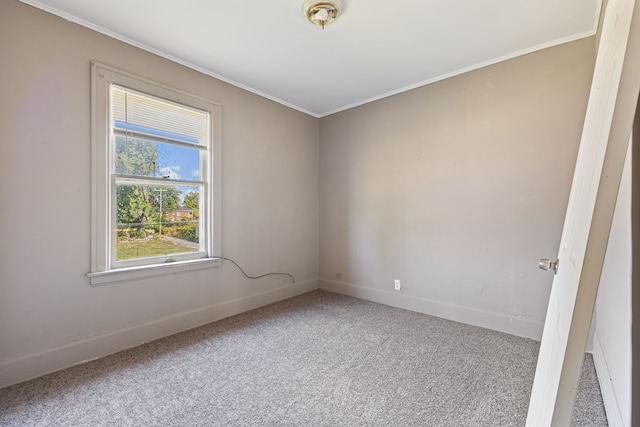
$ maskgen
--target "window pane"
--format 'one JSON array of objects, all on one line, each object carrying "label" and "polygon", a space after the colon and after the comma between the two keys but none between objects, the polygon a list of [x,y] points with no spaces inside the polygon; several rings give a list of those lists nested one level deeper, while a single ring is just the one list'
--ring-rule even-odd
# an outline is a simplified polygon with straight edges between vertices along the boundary
[{"label": "window pane", "polygon": [[199,251],[200,246],[200,234],[199,211],[201,190],[199,186],[154,185],[125,181],[116,181],[117,226],[116,260],[121,261],[130,259],[154,257]]},{"label": "window pane", "polygon": [[115,153],[115,173],[133,175],[161,177],[197,181],[201,181],[200,150],[183,146],[162,143],[134,137],[127,137],[123,135],[116,134]]}]

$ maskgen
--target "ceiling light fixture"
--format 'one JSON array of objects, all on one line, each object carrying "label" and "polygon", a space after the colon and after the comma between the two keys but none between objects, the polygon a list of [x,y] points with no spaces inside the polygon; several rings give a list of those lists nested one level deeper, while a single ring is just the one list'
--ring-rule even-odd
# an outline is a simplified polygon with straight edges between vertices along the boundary
[{"label": "ceiling light fixture", "polygon": [[309,21],[324,28],[327,25],[335,21],[340,13],[340,4],[338,0],[329,1],[307,0],[303,6],[303,10]]}]

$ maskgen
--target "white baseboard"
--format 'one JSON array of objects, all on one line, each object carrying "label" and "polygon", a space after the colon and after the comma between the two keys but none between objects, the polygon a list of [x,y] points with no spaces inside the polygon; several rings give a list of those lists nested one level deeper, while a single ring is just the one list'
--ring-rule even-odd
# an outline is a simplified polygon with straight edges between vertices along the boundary
[{"label": "white baseboard", "polygon": [[0,362],[0,388],[24,381],[72,366],[102,357],[151,341],[184,331],[262,306],[318,289],[318,279],[313,279],[305,282],[289,285],[225,302],[175,314],[108,333],[86,338],[32,354]]},{"label": "white baseboard", "polygon": [[618,400],[612,383],[610,374],[604,353],[598,334],[595,332],[593,340],[593,358],[596,371],[607,418],[609,427],[626,427],[618,404]]},{"label": "white baseboard", "polygon": [[542,335],[543,322],[524,318],[520,318],[497,313],[444,303],[410,295],[395,291],[388,291],[370,288],[343,282],[320,279],[319,284],[320,289],[363,299],[370,301],[418,312],[467,324],[477,326],[539,341]]}]

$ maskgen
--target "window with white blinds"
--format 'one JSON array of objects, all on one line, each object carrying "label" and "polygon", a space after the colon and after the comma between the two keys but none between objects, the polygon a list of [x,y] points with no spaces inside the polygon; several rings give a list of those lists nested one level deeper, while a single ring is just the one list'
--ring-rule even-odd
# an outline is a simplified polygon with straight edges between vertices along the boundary
[{"label": "window with white blinds", "polygon": [[189,262],[212,259],[219,244],[220,187],[219,182],[219,106],[207,100],[95,63],[93,72],[94,96],[94,216],[95,242],[92,254],[92,283],[111,280],[104,273],[129,271],[133,267],[139,275],[140,267],[173,264],[185,266]]}]

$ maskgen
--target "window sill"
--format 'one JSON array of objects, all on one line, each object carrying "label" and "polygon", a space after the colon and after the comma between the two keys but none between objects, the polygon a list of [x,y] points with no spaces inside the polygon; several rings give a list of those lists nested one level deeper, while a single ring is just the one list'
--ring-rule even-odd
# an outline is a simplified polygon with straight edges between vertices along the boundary
[{"label": "window sill", "polygon": [[222,259],[213,257],[215,258],[210,258],[186,261],[181,261],[173,263],[161,264],[124,268],[100,272],[93,272],[87,273],[87,277],[89,277],[91,286],[98,286],[107,284],[159,276],[171,275],[204,269],[215,268],[221,265]]}]

